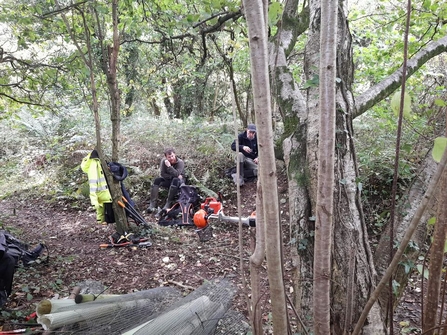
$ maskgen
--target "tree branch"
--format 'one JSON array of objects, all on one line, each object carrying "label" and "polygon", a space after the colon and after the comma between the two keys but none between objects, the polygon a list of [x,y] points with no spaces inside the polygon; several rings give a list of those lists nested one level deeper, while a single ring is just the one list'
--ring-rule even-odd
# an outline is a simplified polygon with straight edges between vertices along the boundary
[{"label": "tree branch", "polygon": [[0,92],[0,96],[2,96],[15,102],[26,105],[33,106],[42,107],[51,109],[48,105],[37,103],[35,103],[31,101],[20,100],[14,97],[9,95],[2,92]]},{"label": "tree branch", "polygon": [[[158,40],[150,41],[146,41],[139,38],[126,40],[122,43],[137,42],[148,44],[161,44],[171,40],[190,38],[194,38],[198,35],[202,35],[203,36],[207,34],[221,30],[225,23],[230,20],[235,20],[239,19],[242,15],[241,11],[240,10],[230,13],[226,13],[224,16],[220,17],[214,25],[201,29],[198,34],[184,33],[179,35],[164,37]],[[197,26],[207,21],[205,20],[193,26],[193,28],[199,27]],[[215,15],[210,18],[213,18],[217,15]]]},{"label": "tree branch", "polygon": [[[402,67],[401,67],[388,77],[365,92],[356,98],[356,111],[352,118],[359,116],[365,112],[370,108],[390,95],[399,87],[400,87],[403,73]],[[428,61],[438,55],[446,51],[447,51],[447,36],[431,43],[425,48],[412,57],[407,64],[407,78],[416,72],[423,65]]]}]

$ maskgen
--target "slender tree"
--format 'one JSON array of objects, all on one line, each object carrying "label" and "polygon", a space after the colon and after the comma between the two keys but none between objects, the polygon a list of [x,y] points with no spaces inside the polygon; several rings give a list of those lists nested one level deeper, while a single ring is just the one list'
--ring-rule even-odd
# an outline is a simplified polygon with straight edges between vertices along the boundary
[{"label": "slender tree", "polygon": [[324,0],[321,5],[320,60],[319,71],[320,83],[319,87],[320,93],[319,110],[320,120],[318,151],[319,164],[318,169],[318,180],[316,205],[314,275],[314,334],[330,334],[330,315],[331,267],[333,228],[333,204],[334,174],[335,126],[336,93],[335,84],[336,72],[337,22],[338,2],[334,0]]},{"label": "slender tree", "polygon": [[96,150],[98,151],[102,166],[108,181],[111,195],[112,195],[114,215],[118,232],[123,233],[127,230],[127,219],[123,208],[118,205],[118,200],[121,200],[122,193],[119,181],[115,180],[108,169],[107,163],[104,156],[101,133],[101,127],[99,115],[99,107],[97,95],[93,50],[91,38],[92,33],[89,28],[88,22],[96,22],[96,31],[102,51],[100,64],[103,71],[106,76],[111,106],[110,114],[112,122],[112,161],[118,161],[119,153],[120,107],[120,96],[116,80],[119,46],[118,23],[118,0],[113,0],[112,4],[113,46],[104,46],[105,37],[103,33],[103,27],[96,7],[92,7],[93,17],[88,20],[86,16],[86,12],[80,7],[75,8],[80,13],[87,52],[87,57],[85,56],[77,36],[72,32],[76,31],[64,13],[67,8],[62,8],[56,0],[58,8],[58,13],[61,13],[62,17],[73,42],[76,47],[78,52],[89,72],[91,93],[92,95],[92,108],[95,122],[96,138]]},{"label": "slender tree", "polygon": [[257,229],[265,229],[266,245],[266,252],[270,292],[272,303],[273,330],[275,334],[288,334],[288,317],[283,277],[283,263],[281,229],[279,217],[279,209],[277,187],[277,177],[273,141],[271,104],[268,66],[267,29],[267,4],[260,0],[246,0],[244,4],[249,33],[250,55],[253,90],[259,150],[259,170],[258,175],[262,189],[262,212],[265,226]]}]

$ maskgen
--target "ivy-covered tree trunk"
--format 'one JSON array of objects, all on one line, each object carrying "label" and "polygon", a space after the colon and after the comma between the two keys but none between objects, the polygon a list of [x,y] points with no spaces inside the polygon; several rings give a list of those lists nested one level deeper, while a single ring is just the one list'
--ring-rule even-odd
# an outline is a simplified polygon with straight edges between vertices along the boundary
[{"label": "ivy-covered tree trunk", "polygon": [[[283,145],[289,176],[289,194],[291,222],[294,228],[294,239],[297,243],[297,256],[294,261],[296,266],[297,292],[295,300],[302,315],[312,315],[313,284],[313,244],[317,181],[319,125],[320,120],[318,83],[320,48],[320,1],[310,1],[308,17],[296,16],[296,7],[288,7],[287,19],[283,20],[283,25],[274,55],[276,62],[277,99],[285,118],[285,128],[290,134]],[[356,180],[356,165],[355,154],[351,139],[352,135],[351,116],[355,108],[352,96],[351,85],[353,78],[351,39],[344,11],[340,10],[338,19],[337,62],[337,76],[341,81],[337,88],[335,163],[334,214],[334,233],[332,243],[331,304],[331,334],[343,334],[353,327],[368,296],[370,288],[374,285],[374,268],[365,225],[363,220]],[[306,45],[304,68],[307,82],[311,84],[304,97],[297,88],[287,66],[287,53],[291,48],[289,41],[295,41],[289,37],[300,33],[300,26],[303,32],[307,27],[308,41]],[[375,305],[369,314],[368,325],[364,329],[365,334],[380,334],[385,332],[378,305]],[[306,325],[312,328],[312,320]],[[306,9],[301,15],[308,14]]]},{"label": "ivy-covered tree trunk", "polygon": [[[295,267],[295,303],[300,316],[312,315],[313,283],[313,239],[314,233],[318,156],[319,93],[317,89],[320,51],[319,39],[320,19],[320,1],[310,1],[308,6],[298,13],[298,1],[287,1],[280,26],[270,45],[274,80],[274,93],[283,116],[285,135],[282,143],[289,181],[290,222],[296,247],[293,263]],[[357,168],[351,120],[391,94],[400,86],[402,73],[400,69],[355,99],[351,87],[354,77],[351,37],[344,10],[344,2],[340,1],[337,48],[337,76],[340,80],[337,89],[336,140],[335,151],[334,230],[332,258],[331,321],[331,334],[346,334],[354,327],[367,300],[377,281],[376,268],[369,245],[360,199],[360,190],[357,184]],[[304,64],[306,90],[300,90],[292,76],[287,57],[295,45],[297,37],[306,32],[307,36]],[[411,75],[431,58],[446,50],[447,38],[440,38],[415,55],[407,64],[407,75]],[[386,332],[384,323],[386,307],[381,309],[379,303],[375,303],[370,310],[366,321],[363,326],[363,334],[382,334]],[[396,225],[403,232],[408,218],[400,218]],[[315,320],[308,319],[305,326],[312,327]]]}]

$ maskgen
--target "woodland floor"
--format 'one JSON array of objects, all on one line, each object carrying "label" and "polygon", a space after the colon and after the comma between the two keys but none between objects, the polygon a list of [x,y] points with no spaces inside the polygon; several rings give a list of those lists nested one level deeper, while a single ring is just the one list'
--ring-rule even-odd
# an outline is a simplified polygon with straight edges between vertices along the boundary
[{"label": "woodland floor", "polygon": [[[0,222],[6,230],[19,231],[22,239],[32,247],[40,241],[45,241],[49,250],[49,264],[37,264],[27,269],[19,269],[15,275],[13,292],[0,316],[0,325],[3,324],[3,330],[21,328],[26,316],[35,311],[35,306],[39,301],[57,296],[66,298],[77,283],[89,280],[97,281],[108,287],[107,293],[123,294],[163,286],[173,286],[187,293],[201,285],[206,280],[225,277],[234,282],[239,291],[233,302],[233,309],[246,315],[246,300],[241,279],[239,247],[239,228],[236,223],[220,222],[210,222],[213,228],[213,238],[206,242],[201,242],[193,228],[158,227],[154,216],[145,213],[146,203],[137,204],[140,212],[153,227],[152,246],[144,248],[120,248],[100,249],[100,244],[107,243],[110,235],[115,231],[113,225],[102,226],[96,224],[95,213],[89,208],[88,203],[75,206],[63,200],[53,201],[43,198],[28,198],[24,196],[16,196],[0,201]],[[410,285],[395,316],[395,334],[417,334],[420,315],[416,285]],[[245,184],[241,189],[242,218],[249,216],[255,208],[256,182]],[[248,273],[248,260],[251,253],[250,236],[256,231],[252,228],[243,227],[242,233],[244,272]],[[283,230],[284,255],[288,255],[288,201],[280,201]],[[224,215],[237,216],[236,195],[231,199],[224,199]],[[289,293],[291,279],[292,266],[289,258],[285,259],[285,282]],[[279,178],[279,197],[285,199],[287,190],[285,175]],[[270,329],[269,325],[269,316],[265,312],[264,317],[266,329]],[[268,282],[264,272],[262,287],[267,288]],[[267,310],[269,299],[267,293],[263,305]],[[292,323],[297,322],[291,310]]]}]

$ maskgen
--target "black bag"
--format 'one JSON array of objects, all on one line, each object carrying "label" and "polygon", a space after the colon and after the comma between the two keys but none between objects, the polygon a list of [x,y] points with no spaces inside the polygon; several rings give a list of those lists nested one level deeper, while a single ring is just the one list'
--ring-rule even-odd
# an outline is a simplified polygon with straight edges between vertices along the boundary
[{"label": "black bag", "polygon": [[112,203],[104,203],[104,210],[105,222],[111,224],[111,223],[115,223],[115,217]]},{"label": "black bag", "polygon": [[158,224],[164,226],[194,226],[194,222],[193,219],[195,212],[199,209],[202,198],[198,193],[196,187],[189,185],[182,185],[180,188],[180,195],[178,201],[168,210],[162,210],[159,215],[159,219]]},{"label": "black bag", "polygon": [[[45,243],[39,243],[34,249],[30,250],[28,244],[16,238],[12,235],[5,231],[0,231],[4,235],[6,242],[7,247],[6,252],[15,259],[16,268],[20,265],[29,266],[36,262],[43,253],[45,249],[48,251],[47,247]],[[49,254],[45,260],[48,261]]]},{"label": "black bag", "polygon": [[[114,179],[120,182],[122,194],[130,206],[136,209],[136,203],[131,199],[130,195],[123,182],[125,178],[129,175],[125,166],[119,163],[115,162],[109,162],[108,165],[110,171]],[[112,203],[104,203],[105,211],[105,222],[110,223],[115,223],[115,217],[113,209]],[[126,211],[126,216],[133,220],[137,224],[144,224],[140,217],[131,212]]]}]

